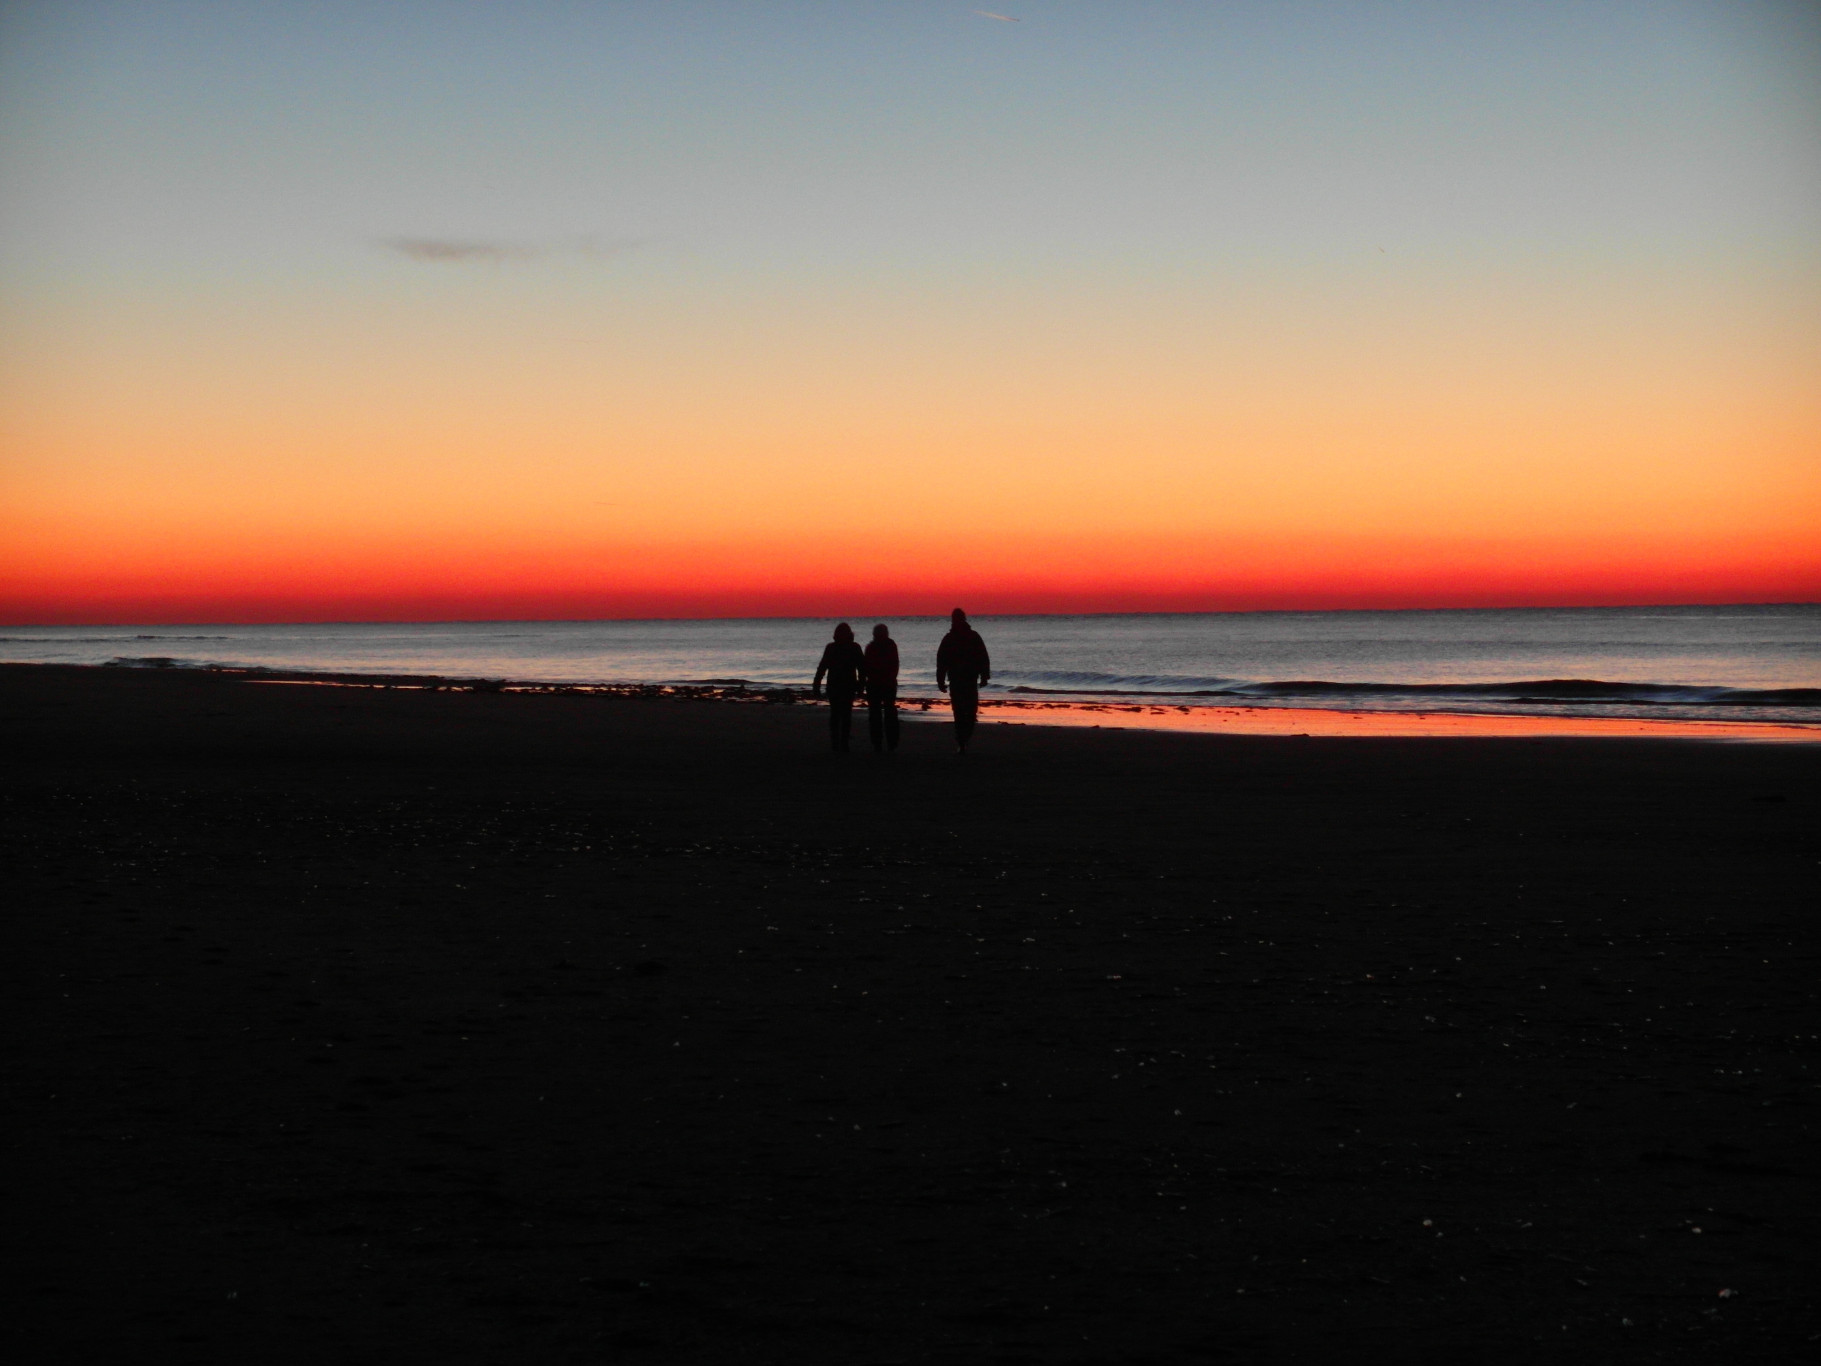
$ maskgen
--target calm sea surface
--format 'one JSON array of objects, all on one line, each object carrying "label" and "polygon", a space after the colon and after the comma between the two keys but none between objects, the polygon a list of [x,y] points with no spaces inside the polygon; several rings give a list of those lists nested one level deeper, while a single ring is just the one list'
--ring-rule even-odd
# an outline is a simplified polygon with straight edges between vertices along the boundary
[{"label": "calm sea surface", "polygon": [[[1223,706],[1781,721],[1821,725],[1821,605],[982,617],[974,621],[993,653],[993,693],[1060,700],[1162,701]],[[573,683],[742,681],[806,685],[833,623],[826,620],[750,620],[0,628],[0,660],[177,667],[227,666]],[[904,693],[933,692],[933,663],[945,619],[896,617],[889,622],[904,656]],[[855,617],[852,622],[863,641],[874,619]]]}]

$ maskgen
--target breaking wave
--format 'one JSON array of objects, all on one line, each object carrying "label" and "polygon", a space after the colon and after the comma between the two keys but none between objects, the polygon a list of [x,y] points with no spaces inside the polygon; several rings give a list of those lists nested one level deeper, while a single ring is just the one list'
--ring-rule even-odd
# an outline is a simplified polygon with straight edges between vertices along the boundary
[{"label": "breaking wave", "polygon": [[1300,699],[1329,701],[1450,700],[1560,705],[1821,707],[1821,688],[1746,689],[1711,686],[1587,679],[1533,679],[1492,682],[1422,684],[1418,683],[1312,680],[1250,681],[1234,679],[1058,673],[1021,675],[1034,681],[1013,683],[1005,691],[1030,694],[1162,696],[1284,701]]}]

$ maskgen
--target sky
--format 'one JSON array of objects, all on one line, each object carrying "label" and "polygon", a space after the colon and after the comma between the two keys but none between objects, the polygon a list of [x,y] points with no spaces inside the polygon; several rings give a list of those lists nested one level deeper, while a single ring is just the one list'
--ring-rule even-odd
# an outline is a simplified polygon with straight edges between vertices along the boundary
[{"label": "sky", "polygon": [[569,618],[943,611],[1016,612],[1821,600],[1821,5],[1807,2],[1032,0],[1031,4],[385,0],[0,3],[0,621],[19,623]]}]

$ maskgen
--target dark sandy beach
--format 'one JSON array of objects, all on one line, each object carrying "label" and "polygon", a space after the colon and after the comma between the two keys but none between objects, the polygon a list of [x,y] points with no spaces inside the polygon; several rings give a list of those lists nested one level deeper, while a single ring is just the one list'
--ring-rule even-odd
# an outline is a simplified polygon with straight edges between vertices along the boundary
[{"label": "dark sandy beach", "polygon": [[1298,740],[986,726],[964,762],[935,726],[911,726],[895,759],[825,754],[822,712],[805,706],[262,685],[206,673],[0,666],[7,899],[9,1323],[36,1361],[846,1362],[1701,1361],[1811,1360],[1817,1344],[1817,935],[1821,746],[1574,740]]}]

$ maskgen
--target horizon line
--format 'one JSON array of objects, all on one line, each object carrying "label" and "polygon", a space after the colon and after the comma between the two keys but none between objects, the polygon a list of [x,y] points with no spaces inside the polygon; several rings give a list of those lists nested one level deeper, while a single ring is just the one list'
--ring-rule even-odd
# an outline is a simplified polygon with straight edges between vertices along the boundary
[{"label": "horizon line", "polygon": [[[818,621],[829,619],[879,617],[943,619],[947,612],[850,612],[844,613],[731,615],[646,615],[566,617],[309,618],[276,620],[205,620],[42,622],[0,622],[0,631],[102,629],[136,627],[211,627],[506,625],[512,624],[577,625],[629,622],[703,622]],[[1259,608],[1079,611],[1071,612],[999,612],[967,610],[970,618],[995,619],[1297,615],[1415,614],[1420,613],[1605,612],[1647,609],[1821,607],[1821,600],[1724,601],[1651,601],[1601,604],[1538,604],[1486,606],[1297,608]]]}]

